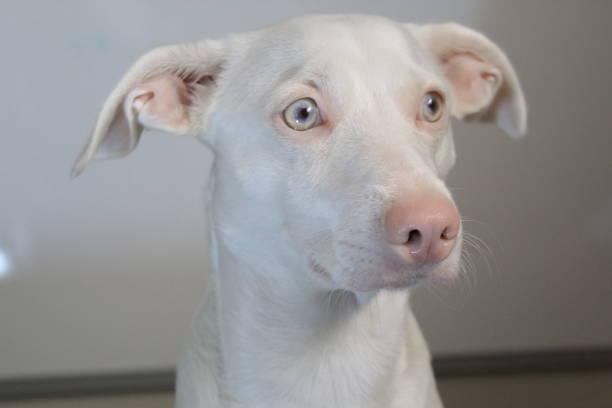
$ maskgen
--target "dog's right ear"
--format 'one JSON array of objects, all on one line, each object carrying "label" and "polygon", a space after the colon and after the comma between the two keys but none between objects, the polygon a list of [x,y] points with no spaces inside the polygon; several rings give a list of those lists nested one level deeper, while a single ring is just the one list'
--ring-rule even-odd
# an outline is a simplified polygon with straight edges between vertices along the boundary
[{"label": "dog's right ear", "polygon": [[215,93],[216,79],[222,69],[223,61],[223,47],[220,42],[205,40],[198,43],[159,47],[141,57],[124,76],[104,104],[88,143],[79,156],[72,170],[72,175],[77,176],[91,161],[125,156],[136,147],[143,129],[163,130],[173,134],[181,135],[206,130],[207,114]]}]

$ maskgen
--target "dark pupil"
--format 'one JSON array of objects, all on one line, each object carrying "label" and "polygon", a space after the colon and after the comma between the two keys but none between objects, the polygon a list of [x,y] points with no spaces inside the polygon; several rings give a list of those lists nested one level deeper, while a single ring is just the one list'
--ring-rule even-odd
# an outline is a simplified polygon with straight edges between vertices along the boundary
[{"label": "dark pupil", "polygon": [[437,112],[438,108],[438,102],[436,98],[432,96],[430,96],[427,101],[427,106],[430,111],[430,112],[434,113]]},{"label": "dark pupil", "polygon": [[298,109],[296,113],[296,119],[299,121],[305,121],[309,118],[311,109],[310,107],[302,107]]}]

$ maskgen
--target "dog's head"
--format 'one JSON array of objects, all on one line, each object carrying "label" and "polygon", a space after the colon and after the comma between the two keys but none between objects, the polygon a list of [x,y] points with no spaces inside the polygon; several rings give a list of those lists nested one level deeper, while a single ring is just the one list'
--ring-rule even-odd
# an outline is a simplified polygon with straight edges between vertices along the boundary
[{"label": "dog's head", "polygon": [[458,269],[462,232],[460,216],[443,180],[455,162],[450,117],[495,123],[515,137],[526,131],[526,105],[513,68],[501,50],[481,34],[456,24],[424,25],[399,24],[379,17],[351,16],[310,16],[223,40],[157,48],[144,56],[129,71],[105,103],[92,136],[74,168],[78,174],[90,160],[120,157],[134,149],[143,129],[159,129],[176,134],[200,134],[216,153],[216,170],[221,186],[215,192],[222,207],[215,211],[222,231],[236,248],[257,246],[259,237],[269,232],[284,242],[263,244],[283,246],[299,259],[316,281],[330,287],[359,291],[408,286],[428,275],[451,277]]}]

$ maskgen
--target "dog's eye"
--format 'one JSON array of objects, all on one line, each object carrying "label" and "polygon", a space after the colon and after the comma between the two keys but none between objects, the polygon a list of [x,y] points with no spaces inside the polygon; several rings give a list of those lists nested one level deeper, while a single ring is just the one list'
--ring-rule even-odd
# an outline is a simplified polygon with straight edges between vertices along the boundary
[{"label": "dog's eye", "polygon": [[426,93],[422,100],[420,111],[420,115],[422,119],[428,122],[437,122],[442,116],[444,108],[444,100],[441,94],[432,90],[431,92]]},{"label": "dog's eye", "polygon": [[282,113],[285,124],[295,131],[303,131],[308,130],[320,124],[321,121],[318,107],[315,101],[310,98],[302,98],[291,103]]}]

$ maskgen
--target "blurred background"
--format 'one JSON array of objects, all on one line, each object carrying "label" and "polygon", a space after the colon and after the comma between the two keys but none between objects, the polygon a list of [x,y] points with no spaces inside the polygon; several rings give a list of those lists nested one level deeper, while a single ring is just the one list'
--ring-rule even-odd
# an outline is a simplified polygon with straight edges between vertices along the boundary
[{"label": "blurred background", "polygon": [[[443,396],[449,407],[531,406],[612,407],[612,169],[612,2],[567,0],[513,1],[493,0],[369,0],[175,1],[2,1],[0,5],[0,124],[0,406],[171,406],[171,374],[188,327],[206,284],[207,256],[203,193],[212,156],[200,142],[148,132],[136,152],[123,160],[96,164],[76,180],[69,180],[69,169],[87,138],[102,102],[134,60],[155,46],[256,29],[288,17],[317,12],[356,12],[377,14],[408,22],[456,21],[482,31],[507,52],[521,80],[530,107],[529,134],[517,143],[492,126],[455,123],[458,163],[448,182],[475,242],[468,250],[472,263],[456,283],[444,287],[427,285],[417,290],[414,305],[436,361]],[[45,396],[94,393],[154,391],[167,393],[104,399],[58,399],[16,403],[16,399]]]}]

